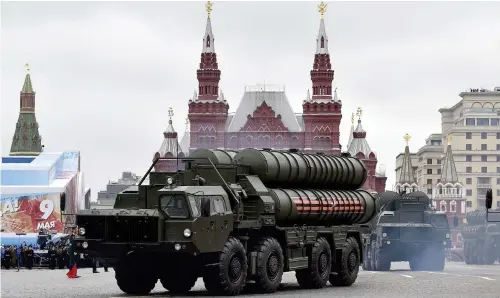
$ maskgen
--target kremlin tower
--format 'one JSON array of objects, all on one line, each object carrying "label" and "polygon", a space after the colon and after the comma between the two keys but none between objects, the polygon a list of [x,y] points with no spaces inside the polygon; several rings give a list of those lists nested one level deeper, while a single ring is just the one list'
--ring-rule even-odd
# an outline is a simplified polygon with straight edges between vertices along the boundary
[{"label": "kremlin tower", "polygon": [[44,150],[41,142],[41,137],[38,130],[39,126],[36,120],[35,111],[35,93],[33,89],[30,74],[30,69],[28,64],[26,64],[27,72],[25,79],[24,84],[20,93],[20,109],[19,116],[17,121],[9,155],[12,156],[37,156]]}]

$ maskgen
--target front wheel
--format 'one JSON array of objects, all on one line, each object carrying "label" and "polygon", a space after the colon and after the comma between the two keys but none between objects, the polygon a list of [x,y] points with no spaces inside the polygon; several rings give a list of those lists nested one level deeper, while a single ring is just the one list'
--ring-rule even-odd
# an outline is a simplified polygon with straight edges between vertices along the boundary
[{"label": "front wheel", "polygon": [[205,271],[203,278],[207,291],[216,295],[226,295],[230,296],[238,295],[243,289],[246,282],[248,267],[246,251],[242,243],[237,239],[233,237],[230,237],[219,255],[219,262],[214,266],[208,266]]},{"label": "front wheel", "polygon": [[371,257],[371,248],[372,247],[368,246],[364,249],[364,254],[362,266],[362,269],[366,271],[371,271],[372,269],[371,265],[371,261],[369,257],[370,255]]},{"label": "front wheel", "polygon": [[255,282],[256,291],[264,293],[272,293],[276,291],[281,283],[284,267],[284,259],[282,249],[280,243],[274,238],[269,237],[261,240],[257,249],[257,272]]},{"label": "front wheel", "polygon": [[118,263],[114,268],[115,272],[115,278],[117,282],[118,287],[127,294],[143,295],[150,293],[154,288],[158,280],[157,276],[152,272],[143,267],[140,263],[135,260],[127,260],[126,262],[124,261]]},{"label": "front wheel", "polygon": [[336,274],[332,274],[329,279],[330,283],[335,286],[351,286],[356,280],[359,272],[360,260],[360,254],[359,245],[355,238],[350,237],[346,240],[346,244],[342,250],[341,255],[341,261],[338,265]]},{"label": "front wheel", "polygon": [[326,239],[321,237],[317,239],[312,248],[309,258],[309,265],[307,269],[296,270],[296,277],[297,281],[302,288],[316,289],[324,287],[328,281],[331,271],[331,264],[332,256],[330,246]]},{"label": "front wheel", "polygon": [[160,279],[162,285],[165,289],[169,291],[170,294],[183,294],[189,292],[196,282],[199,277],[191,272],[187,272],[189,270],[185,270],[186,272],[180,272],[166,275]]}]

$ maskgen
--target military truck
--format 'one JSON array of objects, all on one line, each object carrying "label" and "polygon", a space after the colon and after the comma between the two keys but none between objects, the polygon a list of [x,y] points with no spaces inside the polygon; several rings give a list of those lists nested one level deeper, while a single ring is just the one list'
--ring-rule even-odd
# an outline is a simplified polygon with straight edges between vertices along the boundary
[{"label": "military truck", "polygon": [[391,267],[391,262],[408,261],[412,270],[441,271],[445,268],[445,249],[451,247],[451,232],[446,214],[432,210],[429,197],[425,193],[417,191],[406,194],[400,194],[391,191],[387,191],[378,195],[378,213],[368,225],[369,229],[364,230],[363,238],[365,255],[362,266],[363,270],[382,271],[388,271]]},{"label": "military truck", "polygon": [[471,211],[466,214],[467,223],[463,227],[461,233],[464,240],[464,255],[466,264],[472,264],[489,265],[494,264],[496,260],[500,261],[500,209],[490,212],[488,217],[489,223],[486,218],[487,212],[486,210],[479,210]]},{"label": "military truck", "polygon": [[[500,213],[500,208],[497,208],[497,210],[492,212],[489,210],[493,208],[492,207],[493,202],[492,189],[488,189],[486,192],[486,198],[485,202],[487,214],[486,212],[486,218],[488,222],[500,222],[500,217],[499,219]],[[490,213],[492,213],[494,214],[494,218],[492,219],[489,218]]]},{"label": "military truck", "polygon": [[[245,149],[238,152],[232,151],[198,149],[182,161],[184,169],[173,173],[151,172],[156,160],[138,185],[119,193],[113,210],[89,210],[80,212],[76,217],[80,235],[76,241],[79,250],[98,255],[113,265],[118,286],[124,293],[141,294],[151,292],[158,280],[170,293],[181,294],[189,291],[200,276],[211,295],[238,295],[246,285],[248,291],[271,293],[278,289],[284,272],[294,271],[299,285],[304,288],[322,288],[328,281],[335,286],[350,286],[355,282],[363,256],[359,224],[369,222],[376,213],[375,199],[369,192],[359,189],[367,178],[367,171],[360,160],[347,156],[334,156],[300,153],[295,150],[283,151]],[[149,185],[142,184],[149,175]]]}]

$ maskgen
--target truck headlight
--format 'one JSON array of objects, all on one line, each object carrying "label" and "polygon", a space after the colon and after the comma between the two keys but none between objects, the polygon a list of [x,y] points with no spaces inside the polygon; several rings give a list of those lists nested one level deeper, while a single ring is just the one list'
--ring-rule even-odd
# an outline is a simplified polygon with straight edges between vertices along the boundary
[{"label": "truck headlight", "polygon": [[385,238],[387,237],[387,233],[382,233],[382,237]]},{"label": "truck headlight", "polygon": [[87,242],[83,242],[82,245],[83,248],[86,249],[88,248],[88,243]]},{"label": "truck headlight", "polygon": [[185,229],[184,232],[184,236],[187,238],[189,238],[191,235],[192,234],[190,229]]},{"label": "truck headlight", "polygon": [[448,233],[444,236],[448,239],[450,238],[450,234]]},{"label": "truck headlight", "polygon": [[79,228],[79,234],[83,236],[84,234],[85,236],[86,231],[84,227],[80,227],[82,228]]},{"label": "truck headlight", "polygon": [[172,177],[168,177],[167,179],[167,183],[168,185],[172,185],[173,184],[173,180]]}]

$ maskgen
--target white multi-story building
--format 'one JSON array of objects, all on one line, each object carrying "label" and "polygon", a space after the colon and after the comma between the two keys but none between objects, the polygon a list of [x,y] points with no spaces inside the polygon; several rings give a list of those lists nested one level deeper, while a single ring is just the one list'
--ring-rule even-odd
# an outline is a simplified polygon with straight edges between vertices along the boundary
[{"label": "white multi-story building", "polygon": [[[484,208],[486,190],[491,188],[495,197],[500,198],[500,86],[493,90],[481,89],[470,89],[469,91],[460,93],[461,100],[451,108],[443,108],[439,110],[442,117],[442,135],[444,139],[451,135],[451,142],[458,179],[465,189],[465,196],[467,209]],[[495,206],[500,206],[498,198]]]},{"label": "white multi-story building", "polygon": [[[426,144],[415,153],[409,153],[413,171],[413,176],[420,190],[425,192],[435,200],[437,186],[441,181],[443,161],[446,155],[447,146],[443,146],[447,141],[449,135],[459,184],[463,186],[466,209],[470,210],[484,207],[486,189],[492,188],[496,207],[500,207],[500,86],[493,90],[479,89],[472,89],[467,92],[460,93],[461,100],[451,108],[443,108],[439,110],[442,116],[442,134],[431,134],[426,140]],[[400,153],[396,158],[396,180],[400,179],[403,168],[404,154]],[[441,205],[436,207],[441,210]]]},{"label": "white multi-story building", "polygon": [[[432,197],[434,186],[440,181],[443,153],[442,139],[441,134],[431,134],[426,140],[426,144],[417,151],[417,153],[408,153],[409,159],[411,160],[412,170],[412,174],[419,189]],[[396,180],[400,179],[403,168],[403,163],[405,159],[405,153],[400,153],[396,158]]]}]

